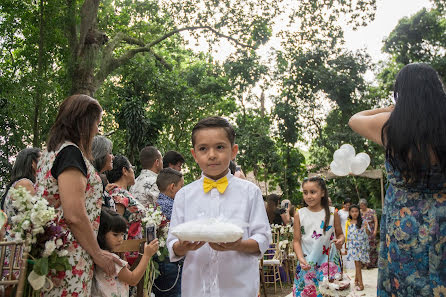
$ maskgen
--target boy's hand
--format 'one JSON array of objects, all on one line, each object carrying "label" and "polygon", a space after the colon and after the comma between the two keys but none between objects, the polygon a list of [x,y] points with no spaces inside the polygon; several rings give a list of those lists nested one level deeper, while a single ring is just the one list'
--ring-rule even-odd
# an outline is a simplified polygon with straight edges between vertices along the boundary
[{"label": "boy's hand", "polygon": [[157,238],[155,239],[149,243],[145,243],[144,248],[144,255],[151,257],[158,251],[159,247],[159,242]]},{"label": "boy's hand", "polygon": [[234,242],[230,243],[209,243],[210,247],[215,250],[218,251],[225,251],[238,250],[241,244],[242,238],[240,238],[240,239]]},{"label": "boy's hand", "polygon": [[202,247],[206,242],[196,242],[184,241],[178,240],[180,241],[175,242],[173,246],[174,253],[178,256],[183,256],[189,251],[193,251],[198,249]]}]

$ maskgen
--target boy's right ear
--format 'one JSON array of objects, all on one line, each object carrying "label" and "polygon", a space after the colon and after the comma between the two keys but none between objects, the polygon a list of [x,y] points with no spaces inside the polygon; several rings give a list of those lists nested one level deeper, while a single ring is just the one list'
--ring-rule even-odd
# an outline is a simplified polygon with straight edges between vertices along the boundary
[{"label": "boy's right ear", "polygon": [[195,162],[197,162],[196,156],[194,148],[191,148],[190,151],[192,155],[194,158]]}]

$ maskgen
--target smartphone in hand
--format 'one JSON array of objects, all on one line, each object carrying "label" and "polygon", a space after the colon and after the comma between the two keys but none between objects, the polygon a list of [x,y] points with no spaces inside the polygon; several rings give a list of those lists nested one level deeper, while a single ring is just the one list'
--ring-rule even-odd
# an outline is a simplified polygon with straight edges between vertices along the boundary
[{"label": "smartphone in hand", "polygon": [[151,224],[147,224],[145,230],[145,234],[147,243],[149,243],[155,239],[156,237],[156,230],[155,225]]}]

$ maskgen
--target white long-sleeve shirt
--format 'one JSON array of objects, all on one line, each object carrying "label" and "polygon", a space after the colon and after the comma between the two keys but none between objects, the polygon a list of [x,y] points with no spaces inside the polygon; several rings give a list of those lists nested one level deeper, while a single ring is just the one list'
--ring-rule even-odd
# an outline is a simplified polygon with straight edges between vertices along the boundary
[{"label": "white long-sleeve shirt", "polygon": [[[196,181],[184,187],[176,194],[173,209],[170,225],[170,229],[181,223],[198,219],[223,217],[235,222],[245,222],[243,240],[253,239],[259,243],[260,254],[252,254],[234,251],[217,252],[207,244],[195,251],[186,252],[182,276],[182,297],[253,297],[257,296],[259,285],[259,259],[266,250],[271,242],[271,231],[260,189],[251,182],[234,177],[228,172],[228,186],[222,195],[216,188],[205,194],[203,188],[203,177]],[[171,261],[176,262],[182,258],[175,255],[173,245],[178,239],[169,232],[167,243]]]}]

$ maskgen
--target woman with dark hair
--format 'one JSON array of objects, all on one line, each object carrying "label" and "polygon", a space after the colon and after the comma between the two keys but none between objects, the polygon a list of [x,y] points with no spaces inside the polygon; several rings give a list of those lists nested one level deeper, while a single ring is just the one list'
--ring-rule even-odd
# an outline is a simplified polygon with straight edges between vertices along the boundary
[{"label": "woman with dark hair", "polygon": [[35,195],[35,190],[34,185],[36,181],[37,168],[37,164],[41,155],[40,149],[36,148],[26,148],[19,152],[16,158],[11,174],[11,181],[7,186],[4,194],[1,200],[1,209],[5,212],[8,221],[6,227],[1,226],[0,237],[1,239],[6,234],[7,240],[14,240],[9,237],[8,231],[11,226],[11,218],[17,214],[17,210],[12,205],[13,200],[9,190],[12,188],[16,189],[19,187],[24,187],[31,195]]},{"label": "woman with dark hair", "polygon": [[[142,234],[141,221],[147,211],[145,207],[135,199],[128,189],[131,185],[135,184],[135,176],[133,167],[125,156],[117,155],[113,161],[113,169],[106,172],[107,178],[110,183],[108,193],[113,200],[116,206],[116,211],[126,219],[129,224],[128,235],[128,239],[140,239],[144,236]],[[138,253],[134,253],[126,255],[128,263],[132,265],[138,256]]]},{"label": "woman with dark hair", "polygon": [[96,239],[98,229],[102,203],[102,183],[92,164],[91,144],[94,136],[98,131],[98,126],[101,120],[102,108],[96,100],[86,95],[74,95],[65,99],[60,106],[55,122],[50,131],[46,149],[43,153],[38,165],[36,188],[37,194],[45,198],[56,210],[58,218],[58,225],[64,230],[68,231],[73,235],[68,247],[69,255],[69,262],[72,268],[63,274],[50,272],[49,276],[55,286],[51,290],[43,292],[43,296],[90,296],[92,283],[94,263],[109,274],[115,273],[115,263],[120,264],[111,253],[100,248]]},{"label": "woman with dark hair", "polygon": [[281,197],[275,194],[271,194],[267,196],[266,201],[266,210],[268,218],[270,224],[285,225],[286,225],[290,222],[290,218],[289,214],[288,209],[278,209],[280,198]]},{"label": "woman with dark hair", "polygon": [[41,155],[40,149],[36,148],[26,148],[19,152],[14,163],[13,168],[11,172],[11,181],[7,186],[4,194],[1,201],[1,209],[5,211],[9,219],[15,213],[11,211],[11,202],[9,192],[9,188],[17,188],[21,186],[28,190],[32,196],[35,192],[34,185],[36,180],[37,164]]},{"label": "woman with dark hair", "polygon": [[364,137],[384,146],[386,153],[386,168],[389,185],[387,191],[381,220],[378,286],[378,296],[439,296],[445,292],[446,282],[446,243],[446,151],[446,92],[437,72],[425,63],[408,64],[398,73],[394,89],[395,107],[381,108],[359,112],[350,119],[349,124],[353,130]]}]

